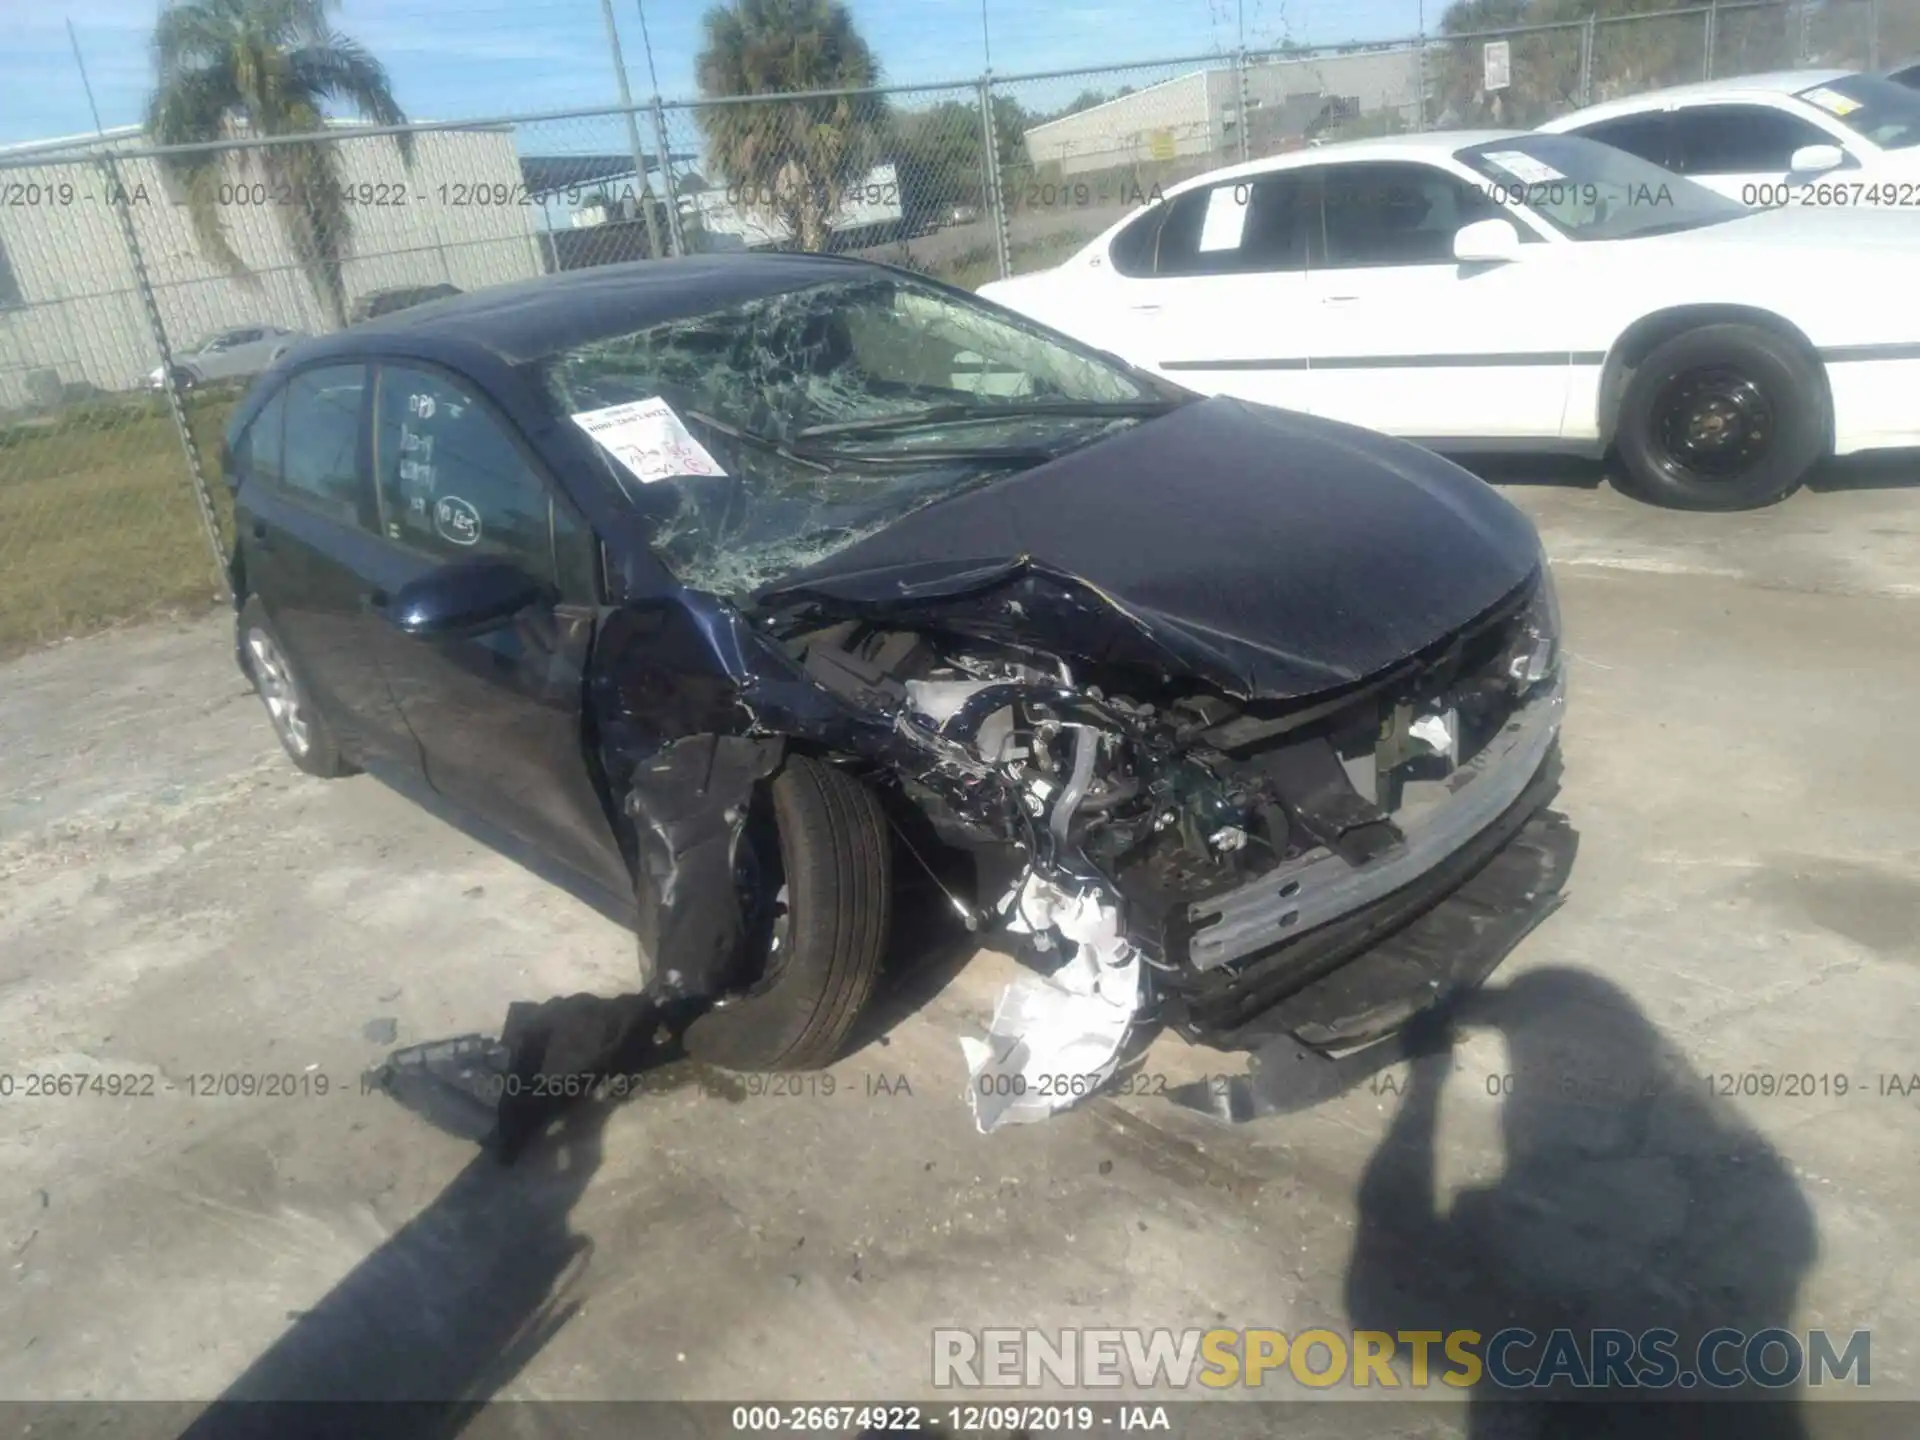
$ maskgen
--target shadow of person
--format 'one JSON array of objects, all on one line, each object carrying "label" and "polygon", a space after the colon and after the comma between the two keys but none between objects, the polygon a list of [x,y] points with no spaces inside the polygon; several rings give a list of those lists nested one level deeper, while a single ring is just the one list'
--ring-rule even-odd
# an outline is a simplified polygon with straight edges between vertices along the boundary
[{"label": "shadow of person", "polygon": [[[1520,1326],[1534,1337],[1505,1352],[1513,1370],[1547,1378],[1551,1331],[1567,1327],[1592,1365],[1591,1330],[1672,1330],[1676,1373],[1693,1372],[1699,1339],[1720,1326],[1752,1333],[1792,1324],[1798,1286],[1818,1247],[1813,1215],[1783,1159],[1691,1070],[1622,990],[1593,974],[1544,968],[1471,996],[1408,1041],[1415,1057],[1393,1123],[1363,1175],[1346,1295],[1354,1328],[1387,1332],[1475,1330],[1486,1344],[1501,1330]],[[1542,1388],[1514,1390],[1485,1374],[1471,1392],[1469,1432],[1472,1436],[1736,1435],[1745,1440],[1787,1440],[1807,1433],[1792,1390],[1711,1390],[1708,1385],[1577,1390],[1578,1370]],[[1488,1087],[1503,1093],[1504,1172],[1496,1182],[1462,1191],[1444,1211],[1436,1203],[1441,1088],[1456,1069],[1452,1044],[1461,1027],[1492,1026],[1505,1038],[1510,1068]],[[1723,1406],[1676,1402],[1731,1397],[1766,1402]],[[1722,1375],[1741,1350],[1717,1349]],[[1601,1398],[1609,1404],[1524,1403]]]},{"label": "shadow of person", "polygon": [[[182,1433],[191,1440],[299,1440],[305,1436],[434,1437],[459,1434],[484,1401],[508,1383],[574,1314],[592,1243],[571,1229],[569,1216],[601,1162],[603,1127],[630,1079],[678,1057],[677,1042],[664,1039],[656,1011],[637,997],[572,996],[512,1009],[501,1042],[511,1057],[488,1145],[435,1199],[306,1312]],[[567,1078],[597,1075],[621,1078],[596,1096]]]}]

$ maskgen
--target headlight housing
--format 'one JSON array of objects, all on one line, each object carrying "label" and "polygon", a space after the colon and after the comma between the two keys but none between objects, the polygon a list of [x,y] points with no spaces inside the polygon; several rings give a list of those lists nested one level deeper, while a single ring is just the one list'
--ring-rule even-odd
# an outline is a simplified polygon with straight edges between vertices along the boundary
[{"label": "headlight housing", "polygon": [[1561,663],[1561,620],[1555,583],[1551,568],[1543,552],[1540,561],[1537,580],[1526,606],[1516,623],[1503,667],[1506,675],[1517,691],[1523,694],[1556,675]]}]

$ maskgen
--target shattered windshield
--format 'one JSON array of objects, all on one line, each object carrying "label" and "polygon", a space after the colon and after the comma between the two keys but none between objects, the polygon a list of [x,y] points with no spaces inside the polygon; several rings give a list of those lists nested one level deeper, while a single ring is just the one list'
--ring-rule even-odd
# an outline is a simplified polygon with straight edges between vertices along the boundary
[{"label": "shattered windshield", "polygon": [[545,385],[559,409],[593,435],[618,483],[659,519],[653,547],[682,583],[726,595],[742,595],[826,558],[923,506],[1064,452],[1172,407],[1176,393],[1031,326],[909,277],[871,274],[787,292],[562,351],[545,362]]}]

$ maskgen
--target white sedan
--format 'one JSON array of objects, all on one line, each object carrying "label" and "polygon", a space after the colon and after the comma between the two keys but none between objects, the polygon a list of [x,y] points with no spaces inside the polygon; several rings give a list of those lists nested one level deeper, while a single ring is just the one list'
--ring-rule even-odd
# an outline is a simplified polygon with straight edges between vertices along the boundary
[{"label": "white sedan", "polygon": [[1652,502],[1696,509],[1745,509],[1785,497],[1825,455],[1920,444],[1920,290],[1911,282],[1920,258],[1920,222],[1901,212],[1805,209],[1752,211],[1621,151],[1577,137],[1520,132],[1452,132],[1337,144],[1220,170],[1179,185],[1056,268],[983,286],[984,296],[1189,387],[1347,421],[1462,454],[1514,449],[1619,455],[1625,485]]},{"label": "white sedan", "polygon": [[1577,134],[1623,149],[1748,205],[1888,206],[1920,210],[1920,93],[1881,75],[1827,69],[1773,73],[1659,89],[1583,109],[1539,126],[1543,133]]}]

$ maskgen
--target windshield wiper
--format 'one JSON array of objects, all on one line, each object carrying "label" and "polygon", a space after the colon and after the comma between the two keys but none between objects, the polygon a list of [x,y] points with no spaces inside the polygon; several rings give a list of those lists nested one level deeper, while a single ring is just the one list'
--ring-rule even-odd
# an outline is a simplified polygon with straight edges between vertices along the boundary
[{"label": "windshield wiper", "polygon": [[768,451],[788,460],[818,470],[825,471],[832,468],[820,459],[813,457],[805,450],[797,451],[781,440],[733,425],[700,411],[690,409],[686,412],[689,419],[740,442]]},{"label": "windshield wiper", "polygon": [[1144,399],[1132,401],[1040,401],[1028,403],[935,405],[904,414],[807,426],[795,432],[798,438],[877,435],[932,426],[1028,418],[1039,416],[1089,419],[1151,417],[1166,413],[1186,400]]},{"label": "windshield wiper", "polygon": [[774,437],[738,427],[699,411],[689,410],[686,417],[746,444],[769,451],[785,459],[824,472],[832,471],[838,463],[854,462],[864,467],[960,462],[1037,463],[1053,458],[1056,451],[1036,446],[993,447],[924,447],[892,453],[877,453],[867,450],[836,450],[830,447],[795,446]]}]

